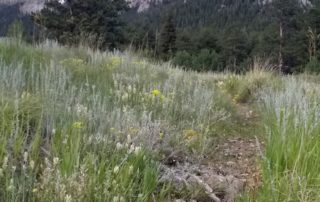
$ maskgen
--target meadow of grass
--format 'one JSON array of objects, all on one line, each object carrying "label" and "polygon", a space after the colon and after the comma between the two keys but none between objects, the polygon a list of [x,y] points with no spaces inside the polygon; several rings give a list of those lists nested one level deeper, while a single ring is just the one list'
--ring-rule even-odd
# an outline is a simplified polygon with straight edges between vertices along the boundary
[{"label": "meadow of grass", "polygon": [[159,172],[157,159],[161,159],[161,150],[168,148],[183,148],[191,154],[202,155],[214,142],[215,124],[230,121],[233,108],[231,101],[224,99],[224,95],[216,85],[217,79],[213,76],[203,75],[172,68],[170,64],[152,64],[143,59],[132,56],[128,53],[102,53],[83,48],[64,48],[52,42],[46,42],[36,47],[3,39],[0,44],[0,143],[0,197],[6,201],[169,201],[169,185],[158,185]]},{"label": "meadow of grass", "polygon": [[[170,184],[159,184],[159,165],[165,150],[184,150],[188,155],[200,158],[210,153],[218,138],[245,135],[258,138],[265,141],[265,148],[261,148],[262,157],[261,164],[263,179],[262,186],[255,192],[246,195],[239,200],[250,201],[320,201],[319,186],[320,147],[319,104],[319,85],[316,78],[308,76],[278,76],[270,71],[253,70],[245,75],[236,75],[229,73],[197,73],[172,67],[170,63],[156,64],[128,53],[118,53],[96,52],[84,47],[74,48],[66,48],[49,41],[36,46],[13,42],[8,39],[1,39],[0,44],[0,197],[3,201],[113,201],[117,202],[134,201],[169,201],[175,198]],[[252,128],[243,129],[237,113],[237,104],[248,103],[258,109],[264,129],[261,134],[251,133]]]},{"label": "meadow of grass", "polygon": [[311,80],[314,76],[302,75],[304,76],[289,76],[281,78],[283,86],[278,90],[267,88],[260,92],[261,108],[265,130],[266,145],[263,163],[263,184],[254,201],[320,201],[320,179],[319,170],[320,138],[319,140],[320,128],[319,121],[320,115],[319,96],[320,91],[319,84]]}]

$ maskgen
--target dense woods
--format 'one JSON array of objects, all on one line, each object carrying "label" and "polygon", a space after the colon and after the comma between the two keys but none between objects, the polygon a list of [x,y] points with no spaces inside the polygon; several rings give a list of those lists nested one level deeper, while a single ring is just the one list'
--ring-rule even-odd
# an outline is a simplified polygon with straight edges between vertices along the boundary
[{"label": "dense woods", "polygon": [[[237,72],[241,72],[247,70],[254,59],[258,57],[270,61],[275,68],[287,73],[301,72],[305,70],[320,71],[317,67],[320,56],[319,48],[320,12],[320,5],[316,1],[309,5],[302,4],[297,0],[275,0],[271,3],[264,4],[257,0],[225,1],[223,3],[219,0],[207,0],[187,1],[181,0],[165,1],[160,5],[152,5],[149,9],[139,13],[134,7],[130,9],[125,1],[69,0],[62,5],[57,1],[50,1],[40,13],[33,13],[32,18],[36,25],[41,28],[46,37],[54,39],[63,44],[73,45],[74,44],[85,43],[93,48],[106,49],[124,49],[130,46],[149,57],[164,60],[170,60],[175,64],[185,68],[200,71],[220,71],[225,69]],[[7,20],[0,25],[8,24]],[[30,31],[30,22],[28,26]]]},{"label": "dense woods", "polygon": [[[176,27],[176,52],[170,56],[175,64],[198,70],[220,70],[227,69],[239,72],[247,69],[252,62],[253,58],[257,57],[270,60],[275,67],[287,73],[302,71],[306,65],[310,69],[314,70],[313,66],[317,63],[319,55],[316,50],[318,45],[318,35],[316,30],[319,30],[319,6],[314,2],[313,6],[306,6],[302,5],[296,0],[276,0],[269,4],[264,5],[256,1],[249,0],[237,1],[225,1],[223,5],[219,0],[201,0],[197,1],[189,1],[185,4],[184,1],[176,1],[159,6],[154,7],[143,13],[139,14],[132,25],[132,29],[137,30],[133,37],[138,47],[144,49],[151,49],[162,54],[155,39],[160,26],[167,22],[163,20],[163,13],[169,13],[173,16]],[[148,43],[143,42],[148,39]]]}]

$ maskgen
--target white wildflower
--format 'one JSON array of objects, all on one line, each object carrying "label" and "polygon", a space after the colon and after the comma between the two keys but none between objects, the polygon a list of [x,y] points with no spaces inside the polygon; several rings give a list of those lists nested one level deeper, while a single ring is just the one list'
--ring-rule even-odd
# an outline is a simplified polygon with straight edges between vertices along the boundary
[{"label": "white wildflower", "polygon": [[30,162],[30,166],[31,170],[33,170],[35,166],[35,163],[32,159]]},{"label": "white wildflower", "polygon": [[135,146],[134,152],[137,156],[140,152],[141,150],[141,147],[137,146],[136,148]]},{"label": "white wildflower", "polygon": [[7,188],[8,191],[12,191],[14,188],[14,183],[13,179],[10,179],[10,183],[8,187]]},{"label": "white wildflower", "polygon": [[46,167],[50,167],[50,163],[47,157],[45,157],[45,163]]},{"label": "white wildflower", "polygon": [[123,109],[123,113],[126,113],[128,110],[126,106],[124,106]]},{"label": "white wildflower", "polygon": [[53,165],[56,166],[57,166],[59,162],[59,158],[57,157],[56,156],[53,160]]},{"label": "white wildflower", "polygon": [[130,85],[128,85],[128,89],[127,87],[128,91],[132,92],[130,91],[132,91],[132,86]]},{"label": "white wildflower", "polygon": [[87,107],[83,105],[78,103],[78,105],[77,103],[75,107],[76,111],[76,112],[78,116],[86,115],[88,111]]},{"label": "white wildflower", "polygon": [[125,202],[125,201],[124,197],[120,196],[116,196],[113,198],[113,202]]},{"label": "white wildflower", "polygon": [[124,93],[121,98],[123,100],[127,100],[129,97],[128,93]]},{"label": "white wildflower", "polygon": [[134,168],[132,165],[129,167],[129,173],[130,175],[133,174]]},{"label": "white wildflower", "polygon": [[115,166],[113,170],[113,173],[116,174],[118,173],[120,168],[118,167],[120,166]]},{"label": "white wildflower", "polygon": [[135,151],[135,147],[134,144],[131,144],[129,150],[128,149],[128,154],[130,154],[134,152]]},{"label": "white wildflower", "polygon": [[25,163],[26,162],[28,161],[28,152],[24,152],[23,158]]},{"label": "white wildflower", "polygon": [[129,135],[128,133],[127,138],[127,143],[130,144],[132,140],[130,133]]},{"label": "white wildflower", "polygon": [[67,194],[65,197],[65,202],[71,202],[72,200],[72,199],[71,195]]},{"label": "white wildflower", "polygon": [[223,81],[219,81],[218,84],[219,88],[220,87],[225,83]]},{"label": "white wildflower", "polygon": [[120,150],[124,147],[123,146],[119,141],[116,145],[116,149],[119,150]]},{"label": "white wildflower", "polygon": [[3,167],[4,171],[7,167],[8,165],[8,157],[6,156],[3,161],[2,169]]}]

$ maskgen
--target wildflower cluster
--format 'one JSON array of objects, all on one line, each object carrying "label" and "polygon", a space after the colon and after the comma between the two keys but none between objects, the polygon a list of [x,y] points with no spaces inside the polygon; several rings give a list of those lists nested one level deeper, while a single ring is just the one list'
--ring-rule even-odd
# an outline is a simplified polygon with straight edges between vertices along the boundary
[{"label": "wildflower cluster", "polygon": [[67,58],[69,59],[65,59],[60,62],[61,64],[65,66],[74,68],[81,67],[85,65],[85,61],[83,59],[77,58]]},{"label": "wildflower cluster", "polygon": [[146,62],[142,60],[137,60],[133,62],[134,65],[141,66],[145,66],[146,64]]},{"label": "wildflower cluster", "polygon": [[110,58],[108,62],[108,67],[112,69],[117,68],[120,64],[121,66],[122,59],[118,56],[114,56]]},{"label": "wildflower cluster", "polygon": [[155,89],[151,91],[151,93],[153,97],[154,98],[158,98],[162,101],[163,101],[165,100],[165,96],[162,94],[160,90],[156,89]]},{"label": "wildflower cluster", "polygon": [[76,121],[78,122],[74,122],[72,125],[72,128],[76,129],[80,129],[84,128],[84,126],[83,122],[82,122]]}]

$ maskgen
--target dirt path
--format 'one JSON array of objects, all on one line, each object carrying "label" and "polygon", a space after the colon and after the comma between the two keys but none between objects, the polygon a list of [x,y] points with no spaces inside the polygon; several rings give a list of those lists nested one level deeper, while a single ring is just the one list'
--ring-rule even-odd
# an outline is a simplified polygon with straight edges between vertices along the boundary
[{"label": "dirt path", "polygon": [[[229,138],[220,142],[215,149],[214,155],[212,157],[208,162],[209,166],[213,168],[217,173],[226,176],[231,175],[239,179],[245,180],[246,188],[250,190],[255,190],[261,183],[261,172],[259,166],[259,160],[263,151],[264,146],[264,142],[260,141],[258,138],[261,134],[251,134],[249,135],[240,133],[238,137]],[[249,104],[237,104],[237,112],[245,127],[253,130],[256,126],[260,119],[256,112],[252,108]],[[260,132],[257,129],[256,132]]]},{"label": "dirt path", "polygon": [[[258,139],[259,134],[252,135],[242,134],[249,130],[252,131],[260,121],[258,115],[253,110],[251,106],[247,104],[237,104],[237,112],[241,125],[248,130],[240,130],[236,136],[221,140],[214,149],[210,156],[198,164],[186,161],[178,163],[174,166],[168,165],[163,165],[162,170],[164,173],[161,180],[168,182],[168,181],[177,189],[184,187],[188,188],[187,192],[190,194],[193,201],[214,202],[233,202],[238,195],[244,191],[254,191],[261,185],[261,171],[259,167],[259,162],[262,152],[264,143],[259,140]],[[195,192],[200,187],[204,192]],[[185,200],[179,199],[175,200],[176,201],[182,202]]]}]

